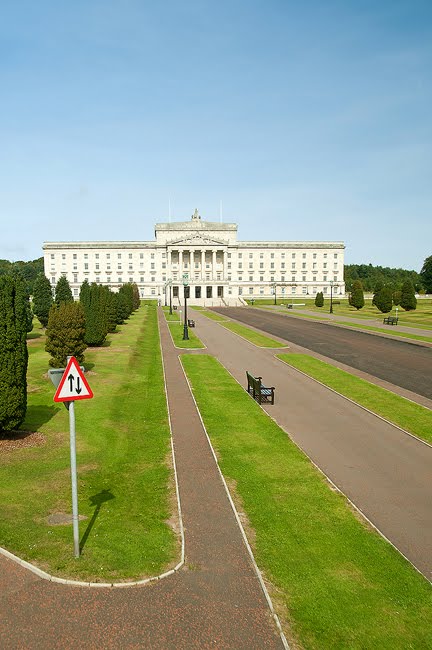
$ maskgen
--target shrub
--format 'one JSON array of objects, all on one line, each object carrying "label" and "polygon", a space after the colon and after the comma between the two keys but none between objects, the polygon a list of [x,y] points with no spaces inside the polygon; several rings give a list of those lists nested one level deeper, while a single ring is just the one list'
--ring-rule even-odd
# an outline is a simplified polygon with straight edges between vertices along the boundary
[{"label": "shrub", "polygon": [[391,288],[384,286],[374,297],[374,303],[377,308],[383,313],[387,313],[391,311],[393,304],[393,297]]},{"label": "shrub", "polygon": [[323,307],[324,303],[324,299],[323,292],[318,292],[316,295],[315,302],[315,306],[319,307]]},{"label": "shrub", "polygon": [[11,276],[5,275],[0,278],[0,432],[18,428],[24,420],[27,406],[27,385],[26,378],[28,359],[28,355],[26,338],[28,314],[28,297],[24,280],[17,275]]},{"label": "shrub", "polygon": [[59,306],[53,305],[50,311],[47,329],[46,332],[47,338],[45,350],[51,354],[49,365],[53,367],[66,367],[67,356],[74,356],[80,364],[84,359],[83,353],[87,346],[84,341],[85,333],[85,318],[83,306],[79,303],[71,302],[62,302]]},{"label": "shrub", "polygon": [[39,273],[35,280],[33,288],[33,310],[39,321],[43,327],[46,327],[48,323],[49,312],[53,302],[52,289],[48,279],[43,273]]},{"label": "shrub", "polygon": [[59,306],[63,302],[73,302],[73,298],[71,289],[68,281],[65,276],[61,276],[58,281],[56,286],[55,293],[55,303]]},{"label": "shrub", "polygon": [[414,286],[410,280],[406,280],[403,284],[401,292],[400,305],[405,311],[415,310],[417,305],[417,300],[415,296]]},{"label": "shrub", "polygon": [[350,300],[350,304],[358,310],[364,307],[365,302],[364,297],[363,288],[362,284],[360,280],[355,280],[352,286],[352,290]]}]

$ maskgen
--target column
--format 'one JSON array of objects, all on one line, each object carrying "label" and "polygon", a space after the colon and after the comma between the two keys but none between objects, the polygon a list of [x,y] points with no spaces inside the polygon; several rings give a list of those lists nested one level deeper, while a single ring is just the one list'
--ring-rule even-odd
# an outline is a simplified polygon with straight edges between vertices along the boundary
[{"label": "column", "polygon": [[226,275],[227,266],[226,268],[227,251],[225,250],[222,251],[223,255],[223,260],[222,265],[223,263],[222,274],[222,279],[225,280],[226,280],[227,274]]},{"label": "column", "polygon": [[204,280],[205,280],[205,251],[203,248],[201,251],[201,279]]},{"label": "column", "polygon": [[183,272],[183,250],[180,250],[179,248],[179,270],[180,276]]},{"label": "column", "polygon": [[215,280],[217,276],[216,275],[216,251],[214,248],[212,251],[212,279]]}]

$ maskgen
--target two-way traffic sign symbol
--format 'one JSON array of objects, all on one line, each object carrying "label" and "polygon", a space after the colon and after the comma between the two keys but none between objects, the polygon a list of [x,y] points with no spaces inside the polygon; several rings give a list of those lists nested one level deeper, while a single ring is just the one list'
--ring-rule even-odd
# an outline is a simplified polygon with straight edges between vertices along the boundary
[{"label": "two-way traffic sign symbol", "polygon": [[89,399],[93,397],[92,391],[75,357],[71,357],[63,375],[61,379],[54,397],[54,402],[59,402],[72,401],[82,399]]}]

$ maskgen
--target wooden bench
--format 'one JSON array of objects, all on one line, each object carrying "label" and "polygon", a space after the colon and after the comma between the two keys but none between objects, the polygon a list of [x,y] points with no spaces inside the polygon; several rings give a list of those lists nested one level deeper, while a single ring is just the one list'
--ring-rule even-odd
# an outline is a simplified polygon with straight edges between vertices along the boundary
[{"label": "wooden bench", "polygon": [[273,405],[274,403],[274,393],[275,387],[267,387],[262,384],[262,377],[256,377],[246,371],[248,385],[247,390],[250,395],[260,404],[263,402],[267,402]]},{"label": "wooden bench", "polygon": [[187,321],[188,327],[192,328],[195,327],[195,321],[192,319],[188,319]]},{"label": "wooden bench", "polygon": [[383,324],[393,325],[397,325],[398,321],[398,317],[394,317],[388,316],[390,317],[385,317],[383,320]]}]

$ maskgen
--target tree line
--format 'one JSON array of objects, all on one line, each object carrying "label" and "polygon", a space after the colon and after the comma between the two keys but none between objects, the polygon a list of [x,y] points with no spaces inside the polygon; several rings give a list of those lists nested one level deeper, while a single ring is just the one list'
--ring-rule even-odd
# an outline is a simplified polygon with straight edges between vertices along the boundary
[{"label": "tree line", "polygon": [[11,273],[0,275],[0,435],[18,428],[24,420],[27,406],[27,367],[28,363],[27,334],[32,328],[33,313],[46,330],[46,351],[50,353],[49,366],[65,368],[68,356],[75,356],[79,363],[83,362],[85,349],[89,346],[100,346],[104,344],[107,334],[116,330],[117,325],[124,323],[141,304],[137,284],[124,284],[117,293],[104,286],[86,281],[81,286],[79,301],[74,301],[71,289],[66,277],[61,276],[55,287],[54,296],[49,280],[40,272],[34,280],[32,310],[30,305],[28,285],[23,275],[13,268]]},{"label": "tree line", "polygon": [[417,293],[424,292],[428,293],[432,292],[432,269],[426,271],[432,263],[432,256],[424,260],[424,265],[419,273],[413,270],[407,270],[400,268],[394,268],[378,266],[374,266],[371,264],[353,264],[344,266],[344,279],[347,292],[352,292],[353,282],[360,279],[365,292],[374,293],[377,284],[381,283],[394,291],[400,291],[404,282],[408,280],[412,283],[414,288]]}]

